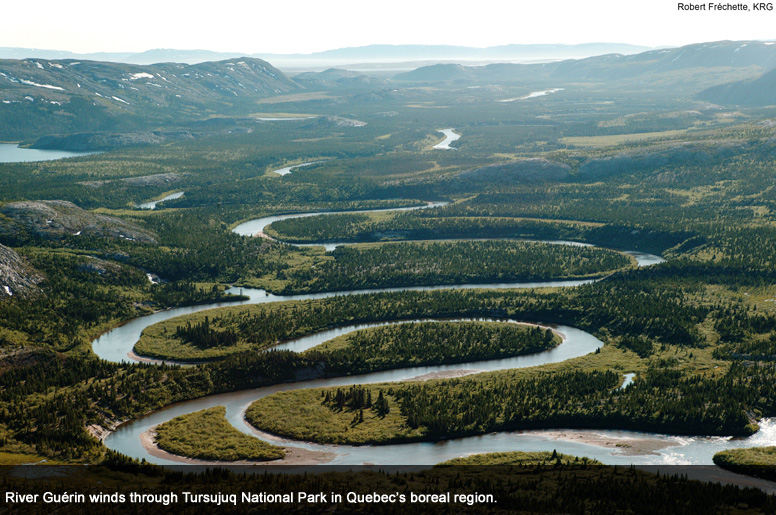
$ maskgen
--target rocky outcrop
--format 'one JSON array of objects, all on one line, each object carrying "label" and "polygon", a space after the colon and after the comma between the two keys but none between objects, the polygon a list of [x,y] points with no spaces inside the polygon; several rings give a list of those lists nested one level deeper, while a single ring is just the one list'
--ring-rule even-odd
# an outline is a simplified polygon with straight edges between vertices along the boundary
[{"label": "rocky outcrop", "polygon": [[141,187],[150,186],[156,186],[170,184],[180,181],[186,174],[169,172],[167,173],[150,175],[146,176],[131,177],[113,180],[88,181],[78,182],[82,185],[92,187],[99,187],[113,183],[124,183],[133,186]]},{"label": "rocky outcrop", "polygon": [[0,212],[8,218],[5,222],[0,218],[0,225],[15,224],[16,228],[0,227],[0,234],[10,232],[16,229],[25,231],[33,236],[53,238],[68,234],[76,236],[84,236],[88,235],[134,241],[142,243],[156,243],[156,238],[154,234],[132,223],[109,216],[91,213],[80,208],[71,202],[59,200],[48,200],[46,201],[26,201],[9,203],[0,208]]},{"label": "rocky outcrop", "polygon": [[141,132],[115,133],[81,133],[69,135],[51,135],[42,137],[35,141],[31,148],[42,149],[50,149],[76,151],[111,150],[111,149],[141,147],[194,139],[196,135],[187,131],[143,131]]},{"label": "rocky outcrop", "polygon": [[0,298],[18,295],[25,296],[37,289],[37,283],[41,281],[42,277],[37,271],[27,265],[19,255],[12,249],[6,246],[0,245]]},{"label": "rocky outcrop", "polygon": [[338,128],[349,128],[366,126],[367,122],[355,119],[353,119],[337,116],[328,115],[316,117],[314,121],[305,127],[312,128],[322,127],[329,128],[333,127]]}]

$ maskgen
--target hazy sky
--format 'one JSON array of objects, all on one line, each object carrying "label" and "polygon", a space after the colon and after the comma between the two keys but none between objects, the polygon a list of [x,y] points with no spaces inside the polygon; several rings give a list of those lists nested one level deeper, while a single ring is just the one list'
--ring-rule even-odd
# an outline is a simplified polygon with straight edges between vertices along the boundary
[{"label": "hazy sky", "polygon": [[725,39],[776,39],[776,12],[679,12],[676,1],[588,0],[446,0],[394,0],[379,2],[364,0],[223,0],[210,2],[171,0],[134,0],[130,2],[107,2],[103,0],[38,0],[34,2],[8,1],[2,8],[3,20],[0,24],[0,46],[55,49],[79,52],[114,51],[141,51],[153,48],[200,49],[251,53],[268,52],[286,53],[297,52],[305,53],[335,48],[373,44],[449,44],[480,47],[513,43],[558,43],[617,42],[650,46],[675,45]]}]

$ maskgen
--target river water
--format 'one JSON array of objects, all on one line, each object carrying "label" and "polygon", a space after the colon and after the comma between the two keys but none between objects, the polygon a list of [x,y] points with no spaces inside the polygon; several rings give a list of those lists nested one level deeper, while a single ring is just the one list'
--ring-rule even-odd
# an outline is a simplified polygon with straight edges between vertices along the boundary
[{"label": "river water", "polygon": [[[761,421],[761,430],[749,438],[687,437],[613,430],[539,430],[495,433],[443,441],[379,446],[324,445],[273,438],[274,443],[333,454],[330,464],[427,465],[474,453],[511,451],[556,451],[596,459],[608,464],[710,464],[713,454],[724,449],[775,444],[776,440],[776,422],[768,419]],[[225,406],[227,419],[238,430],[255,436],[257,432],[244,421],[244,411],[257,399],[282,391],[310,388],[409,380],[439,373],[462,375],[478,372],[518,368],[562,361],[593,352],[603,344],[592,335],[573,327],[557,326],[553,328],[565,336],[564,342],[554,349],[524,356],[463,364],[407,368],[354,376],[304,381],[210,396],[176,404],[124,424],[106,438],[105,445],[118,452],[159,464],[175,463],[164,458],[152,456],[142,445],[140,435],[154,426],[178,416],[215,406]],[[323,298],[335,296],[391,291],[451,289],[460,288],[528,288],[552,286],[576,286],[589,281],[557,281],[542,283],[511,283],[379,289],[283,296],[271,294],[259,289],[230,289],[234,293],[241,293],[250,297],[246,301],[176,308],[133,320],[106,333],[93,342],[93,349],[101,358],[113,361],[129,361],[128,355],[144,328],[163,320],[190,313],[225,306]],[[376,323],[336,328],[281,344],[275,348],[302,351],[351,331],[386,324]],[[241,234],[254,235],[274,221],[291,217],[313,216],[333,212],[284,215],[249,221],[234,230]],[[661,257],[639,252],[627,252],[636,258],[640,267],[663,262]],[[626,374],[626,384],[633,380],[633,375]],[[579,244],[558,241],[559,244]]]},{"label": "river water", "polygon": [[433,146],[434,149],[456,149],[450,146],[451,143],[460,139],[461,135],[455,133],[453,127],[448,129],[443,129],[436,131],[445,134],[445,139],[441,142]]},{"label": "river water", "polygon": [[308,162],[296,165],[289,166],[279,169],[273,170],[273,173],[283,176],[291,174],[294,169],[309,166],[323,162],[325,162],[321,160],[318,161]]},{"label": "river water", "polygon": [[[372,464],[389,465],[428,465],[470,454],[488,452],[557,450],[564,453],[593,458],[608,464],[710,464],[714,454],[724,449],[773,444],[776,439],[776,423],[772,420],[763,420],[760,431],[751,437],[736,439],[721,437],[685,437],[628,431],[604,430],[540,430],[494,433],[442,441],[379,446],[326,445],[272,438],[273,443],[334,454],[329,464],[346,465]],[[244,412],[256,400],[278,392],[310,388],[403,381],[443,372],[464,375],[479,372],[519,368],[564,361],[590,353],[602,346],[602,342],[586,332],[568,326],[553,326],[554,330],[564,335],[564,342],[551,350],[522,356],[462,364],[407,368],[354,376],[303,381],[210,396],[173,405],[121,426],[106,438],[105,445],[118,452],[159,464],[175,463],[164,458],[151,455],[142,445],[140,435],[155,426],[178,416],[216,406],[226,406],[226,418],[238,430],[255,437],[256,431],[244,420]],[[302,351],[341,335],[364,328],[388,324],[360,324],[330,330],[279,345],[278,349]],[[629,446],[635,442],[648,441],[647,454],[628,455]]]},{"label": "river water", "polygon": [[442,207],[449,204],[449,202],[430,202],[424,205],[401,208],[393,208],[366,210],[348,211],[331,211],[321,212],[299,213],[271,216],[261,218],[248,221],[238,225],[233,230],[234,233],[244,236],[254,236],[259,234],[263,234],[265,228],[271,224],[277,221],[288,219],[309,217],[323,215],[350,214],[401,211],[407,211]]},{"label": "river water", "polygon": [[501,100],[497,101],[503,103],[508,103],[520,100],[525,100],[539,97],[558,92],[563,90],[565,88],[553,88],[548,90],[535,91],[523,96],[507,99]]},{"label": "river water", "polygon": [[180,198],[186,193],[182,191],[170,194],[158,200],[142,203],[137,205],[137,208],[142,209],[146,209],[151,210],[156,209],[158,204],[166,201]]}]

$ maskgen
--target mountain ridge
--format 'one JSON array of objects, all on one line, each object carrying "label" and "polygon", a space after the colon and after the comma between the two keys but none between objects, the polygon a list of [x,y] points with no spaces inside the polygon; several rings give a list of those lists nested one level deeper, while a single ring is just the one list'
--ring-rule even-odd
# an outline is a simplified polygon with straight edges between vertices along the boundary
[{"label": "mountain ridge", "polygon": [[190,65],[175,63],[165,63],[146,66],[96,61],[28,59],[20,60],[0,60],[0,114],[6,122],[0,128],[0,140],[41,135],[34,131],[42,126],[58,129],[49,131],[62,133],[148,129],[174,121],[202,119],[216,114],[233,111],[236,105],[279,94],[299,91],[305,89],[266,61],[245,57],[236,59]]},{"label": "mountain ridge", "polygon": [[576,45],[558,44],[517,44],[501,45],[482,48],[450,45],[370,45],[333,49],[308,53],[222,52],[200,49],[151,49],[141,52],[110,52],[80,53],[58,50],[11,47],[0,47],[0,59],[79,59],[145,65],[173,62],[193,64],[209,61],[227,60],[242,57],[251,57],[266,60],[297,60],[354,59],[358,60],[381,59],[417,60],[432,58],[442,59],[459,58],[477,59],[490,58],[517,58],[528,59],[545,58],[552,59],[589,56],[605,53],[637,53],[652,49],[650,47],[620,43],[585,43]]},{"label": "mountain ridge", "polygon": [[718,41],[660,50],[652,50],[633,55],[609,54],[581,59],[532,64],[501,63],[482,66],[470,66],[451,64],[443,64],[419,68],[410,72],[397,74],[392,79],[401,82],[468,81],[497,81],[522,80],[529,76],[533,79],[552,79],[570,81],[609,81],[630,80],[661,73],[671,73],[695,69],[734,69],[739,70],[750,67],[755,68],[760,72],[776,67],[776,45],[767,42],[751,41]]}]

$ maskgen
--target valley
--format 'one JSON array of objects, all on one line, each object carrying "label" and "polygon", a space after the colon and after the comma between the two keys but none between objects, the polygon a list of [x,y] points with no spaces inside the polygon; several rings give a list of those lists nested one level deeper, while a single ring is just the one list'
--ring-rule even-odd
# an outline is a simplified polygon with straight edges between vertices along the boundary
[{"label": "valley", "polygon": [[[758,42],[725,41],[624,55],[605,55],[537,64],[433,65],[389,75],[332,70],[288,74],[255,57],[231,57],[216,62],[145,64],[34,58],[0,60],[0,140],[23,142],[0,148],[0,460],[101,465],[194,464],[429,465],[467,459],[498,464],[553,453],[559,467],[626,465],[725,464],[733,470],[756,471],[759,448],[776,445],[776,271],[776,195],[776,98],[768,86],[776,60],[776,46]],[[17,159],[17,153],[56,152],[39,161]]]}]

